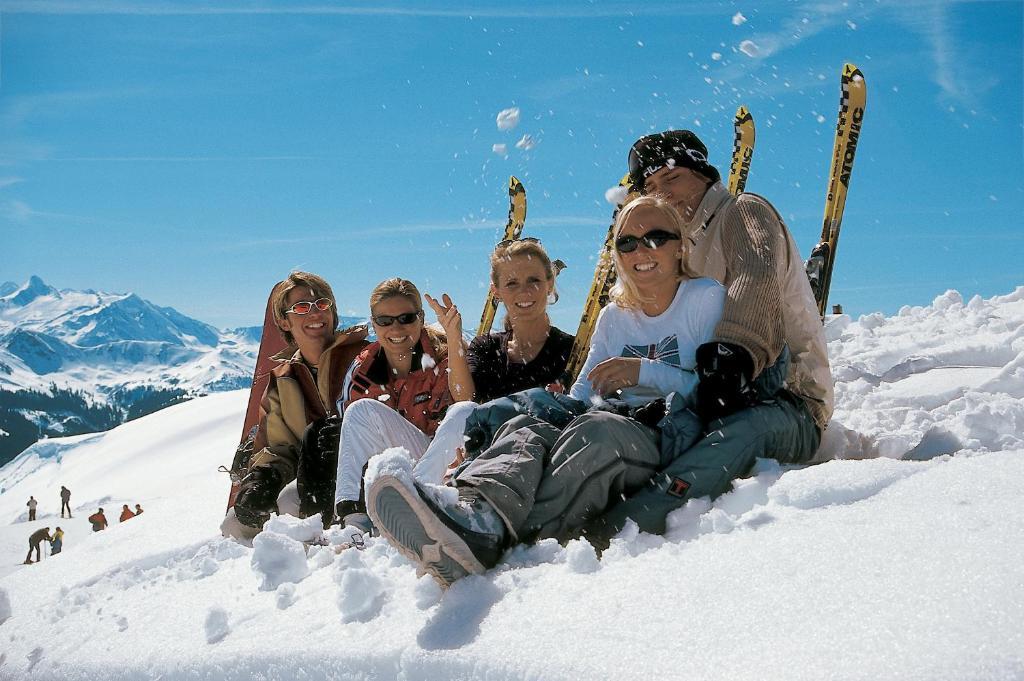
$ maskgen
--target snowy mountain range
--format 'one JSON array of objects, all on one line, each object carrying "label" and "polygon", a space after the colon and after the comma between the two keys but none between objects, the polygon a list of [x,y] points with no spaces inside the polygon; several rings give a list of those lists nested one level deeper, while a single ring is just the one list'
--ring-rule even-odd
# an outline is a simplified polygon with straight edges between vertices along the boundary
[{"label": "snowy mountain range", "polygon": [[123,422],[199,395],[249,386],[262,326],[222,331],[184,315],[171,308],[158,306],[132,293],[58,290],[34,275],[21,286],[8,282],[0,284],[0,464],[4,463],[41,437],[103,431]]},{"label": "snowy mountain range", "polygon": [[[246,404],[246,390],[208,395],[100,433],[39,441],[0,472],[0,620],[0,679],[424,679],[715,679],[745,681],[808,679],[944,681],[1024,678],[1024,515],[1024,286],[1007,295],[966,301],[953,291],[894,315],[836,316],[826,325],[838,407],[822,447],[834,460],[812,466],[780,466],[767,460],[715,502],[700,498],[671,514],[665,537],[625,529],[600,558],[587,542],[546,542],[510,549],[496,568],[442,591],[381,538],[366,538],[363,550],[340,548],[350,538],[336,527],[324,534],[325,546],[302,545],[318,533],[319,519],[272,518],[255,548],[218,536],[230,482],[216,467],[230,461]],[[60,525],[65,533],[63,553],[21,567],[30,532]],[[103,505],[112,527],[94,534],[84,518]],[[71,488],[73,519],[59,518],[59,486]],[[145,515],[118,524],[121,504],[141,503]],[[27,522],[25,502],[32,493],[40,502],[38,520]]]}]

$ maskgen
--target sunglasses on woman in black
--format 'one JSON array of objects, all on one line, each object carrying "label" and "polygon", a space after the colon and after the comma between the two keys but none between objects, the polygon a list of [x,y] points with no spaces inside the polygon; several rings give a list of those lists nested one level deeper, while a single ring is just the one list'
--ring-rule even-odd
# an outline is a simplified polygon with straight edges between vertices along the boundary
[{"label": "sunglasses on woman in black", "polygon": [[647,248],[653,250],[659,248],[669,241],[677,241],[682,238],[678,235],[662,229],[654,229],[638,237],[633,235],[623,236],[616,239],[615,244],[616,250],[620,253],[630,253],[634,251],[642,244]]},{"label": "sunglasses on woman in black", "polygon": [[390,326],[397,321],[401,325],[407,325],[413,323],[424,315],[422,311],[417,311],[400,314],[396,316],[386,315],[378,315],[372,317],[373,322],[379,326],[386,327]]}]

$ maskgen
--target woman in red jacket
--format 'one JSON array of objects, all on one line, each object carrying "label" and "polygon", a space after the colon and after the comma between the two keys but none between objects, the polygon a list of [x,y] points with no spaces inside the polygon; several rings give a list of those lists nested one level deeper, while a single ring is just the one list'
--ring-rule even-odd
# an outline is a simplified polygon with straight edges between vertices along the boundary
[{"label": "woman in red jacket", "polygon": [[[448,378],[448,339],[436,329],[425,327],[421,294],[412,282],[399,278],[392,278],[380,283],[372,292],[370,298],[371,320],[378,339],[363,350],[348,372],[338,407],[343,416],[340,437],[335,501],[338,519],[369,530],[362,500],[362,475],[369,458],[389,447],[402,446],[415,458],[419,458],[426,449],[452,401]],[[394,418],[394,411],[401,415],[401,419]]]}]

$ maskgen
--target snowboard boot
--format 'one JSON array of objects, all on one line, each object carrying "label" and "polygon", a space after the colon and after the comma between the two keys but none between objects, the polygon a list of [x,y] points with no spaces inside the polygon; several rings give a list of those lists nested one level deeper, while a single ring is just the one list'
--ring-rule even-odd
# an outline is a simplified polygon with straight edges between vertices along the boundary
[{"label": "snowboard boot", "polygon": [[476,494],[475,490],[467,488],[461,489],[456,503],[435,499],[417,485],[412,489],[395,476],[383,475],[376,479],[368,493],[368,513],[382,535],[405,556],[415,562],[445,589],[457,580],[468,575],[481,574],[498,563],[503,552],[507,533],[503,521],[491,505]]},{"label": "snowboard boot", "polygon": [[372,534],[373,526],[366,512],[365,504],[361,501],[342,500],[337,503],[335,513],[342,527],[352,527],[367,535]]}]

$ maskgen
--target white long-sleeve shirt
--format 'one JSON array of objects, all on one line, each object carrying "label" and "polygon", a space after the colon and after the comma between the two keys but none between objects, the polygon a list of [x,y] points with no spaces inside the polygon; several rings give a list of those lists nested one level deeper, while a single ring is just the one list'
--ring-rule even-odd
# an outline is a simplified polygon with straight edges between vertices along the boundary
[{"label": "white long-sleeve shirt", "polygon": [[641,364],[638,385],[620,391],[617,397],[635,407],[676,392],[691,399],[697,384],[695,353],[699,345],[712,340],[724,306],[726,291],[722,285],[708,277],[682,281],[670,306],[660,315],[648,316],[638,309],[624,309],[612,302],[600,312],[586,361],[570,392],[571,397],[584,401],[592,401],[597,397],[587,376],[600,362],[613,357],[641,358]]}]

